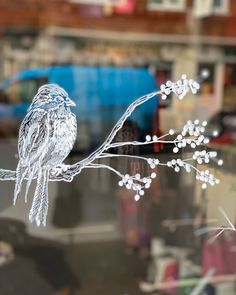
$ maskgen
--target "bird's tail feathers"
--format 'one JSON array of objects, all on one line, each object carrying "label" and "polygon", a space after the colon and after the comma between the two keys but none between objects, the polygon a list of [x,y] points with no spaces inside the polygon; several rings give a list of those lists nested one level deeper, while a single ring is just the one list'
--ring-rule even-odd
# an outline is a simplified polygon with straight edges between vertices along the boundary
[{"label": "bird's tail feathers", "polygon": [[35,166],[31,169],[33,170],[29,169],[28,178],[28,180],[26,185],[25,198],[25,203],[27,203],[28,198],[28,194],[30,186],[34,176],[35,172]]},{"label": "bird's tail feathers", "polygon": [[15,184],[14,195],[13,203],[15,206],[16,201],[21,190],[22,183],[27,173],[27,168],[23,166],[22,166],[21,162],[19,162],[16,170],[16,180]]},{"label": "bird's tail feathers", "polygon": [[46,226],[46,218],[48,210],[48,177],[49,173],[48,170],[42,170],[39,172],[37,184],[35,192],[31,209],[29,214],[29,218],[30,222],[36,221],[36,222],[39,227],[41,223],[45,226]]}]

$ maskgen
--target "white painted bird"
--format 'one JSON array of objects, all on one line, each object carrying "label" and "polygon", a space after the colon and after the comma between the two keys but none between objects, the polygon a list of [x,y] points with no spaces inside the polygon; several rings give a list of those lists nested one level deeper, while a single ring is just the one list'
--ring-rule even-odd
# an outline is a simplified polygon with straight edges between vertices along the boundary
[{"label": "white painted bird", "polygon": [[27,179],[25,199],[27,201],[28,190],[33,179],[37,177],[37,184],[34,195],[31,209],[29,215],[29,219],[32,223],[35,220],[38,226],[41,224],[46,225],[46,220],[48,209],[48,180],[50,171],[63,165],[63,161],[68,155],[72,149],[76,139],[77,127],[76,117],[69,108],[76,105],[69,97],[65,90],[55,84],[47,84],[40,87],[32,102],[24,119],[21,125],[19,133],[18,146],[19,160],[16,172],[16,179],[14,195],[14,205],[20,192],[24,178]]}]

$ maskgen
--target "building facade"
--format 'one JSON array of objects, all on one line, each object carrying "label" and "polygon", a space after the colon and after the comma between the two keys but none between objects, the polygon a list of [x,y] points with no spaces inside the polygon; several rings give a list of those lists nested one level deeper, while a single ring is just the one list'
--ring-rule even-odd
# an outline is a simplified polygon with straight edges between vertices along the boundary
[{"label": "building facade", "polygon": [[197,0],[193,1],[185,0],[148,0],[94,1],[76,0],[55,0],[41,1],[37,0],[9,1],[0,0],[0,24],[2,65],[1,66],[1,79],[8,77],[20,70],[33,67],[70,63],[77,64],[98,65],[133,66],[146,66],[156,73],[159,83],[168,78],[178,79],[183,72],[192,77],[197,77],[202,69],[208,69],[210,75],[203,83],[201,91],[198,97],[189,97],[183,101],[173,100],[169,107],[162,109],[161,113],[163,130],[167,130],[175,121],[176,128],[180,126],[189,118],[207,119],[223,107],[232,109],[236,108],[236,100],[234,95],[236,91],[236,30],[236,2],[232,0],[211,0],[207,1]]}]

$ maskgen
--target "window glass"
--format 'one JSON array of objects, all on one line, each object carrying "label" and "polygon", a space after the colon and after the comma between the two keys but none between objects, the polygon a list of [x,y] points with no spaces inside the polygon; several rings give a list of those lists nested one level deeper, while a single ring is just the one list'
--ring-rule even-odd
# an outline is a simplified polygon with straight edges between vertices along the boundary
[{"label": "window glass", "polygon": [[150,3],[151,4],[163,4],[164,0],[153,0],[149,1]]},{"label": "window glass", "polygon": [[17,83],[10,84],[5,90],[4,93],[6,97],[8,103],[18,103],[20,102],[20,98],[19,93],[20,86],[19,82],[15,82]]},{"label": "window glass", "polygon": [[[172,63],[166,62],[165,63],[161,63],[157,65],[155,73],[156,78],[158,86],[159,85],[164,84],[167,82],[165,81],[171,80],[172,72]],[[162,108],[169,107],[171,103],[172,97],[172,95],[169,95],[166,100],[160,100],[160,105]]]},{"label": "window glass", "polygon": [[7,102],[11,104],[16,104],[22,102],[30,102],[34,96],[40,86],[48,82],[47,78],[39,78],[37,79],[33,79],[18,81],[14,83],[9,85],[4,91],[4,96]]},{"label": "window glass", "polygon": [[215,8],[216,7],[221,7],[222,5],[222,1],[220,0],[214,0],[213,4]]},{"label": "window glass", "polygon": [[225,65],[224,80],[224,90],[223,105],[224,109],[236,109],[236,104],[235,100],[236,94],[236,64],[227,64]]},{"label": "window glass", "polygon": [[181,10],[185,8],[185,0],[149,0],[148,3],[148,9],[153,10],[160,10],[158,9],[165,10]]},{"label": "window glass", "polygon": [[210,63],[200,63],[198,69],[198,75],[200,76],[201,72],[207,70],[209,74],[207,78],[206,78],[202,81],[201,86],[199,93],[202,94],[208,95],[209,94],[213,94],[214,92],[214,87],[215,69],[215,65]]},{"label": "window glass", "polygon": [[213,3],[214,12],[217,14],[227,14],[229,11],[229,1],[227,0],[221,1],[223,0],[214,0]]}]

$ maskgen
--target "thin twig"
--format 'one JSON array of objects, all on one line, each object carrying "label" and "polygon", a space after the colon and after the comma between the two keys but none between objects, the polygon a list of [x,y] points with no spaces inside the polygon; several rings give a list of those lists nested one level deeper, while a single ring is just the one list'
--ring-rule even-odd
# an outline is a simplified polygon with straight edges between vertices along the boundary
[{"label": "thin twig", "polygon": [[206,227],[196,230],[195,233],[198,236],[209,233],[215,231],[219,231],[216,235],[209,239],[209,242],[213,242],[222,234],[226,231],[234,231],[235,233],[236,229],[235,226],[233,224],[230,220],[223,208],[219,206],[218,209],[224,217],[228,223],[229,223],[230,227],[223,227],[225,226],[219,227]]}]

